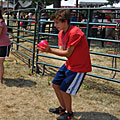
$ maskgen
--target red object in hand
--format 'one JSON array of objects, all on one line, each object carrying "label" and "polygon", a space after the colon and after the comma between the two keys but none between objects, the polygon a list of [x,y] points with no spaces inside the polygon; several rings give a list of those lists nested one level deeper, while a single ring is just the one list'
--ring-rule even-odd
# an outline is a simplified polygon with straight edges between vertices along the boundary
[{"label": "red object in hand", "polygon": [[20,26],[24,25],[23,24],[23,22],[20,22]]},{"label": "red object in hand", "polygon": [[49,46],[48,42],[46,40],[42,40],[38,45],[39,48],[42,49],[46,49],[47,47],[48,46]]}]

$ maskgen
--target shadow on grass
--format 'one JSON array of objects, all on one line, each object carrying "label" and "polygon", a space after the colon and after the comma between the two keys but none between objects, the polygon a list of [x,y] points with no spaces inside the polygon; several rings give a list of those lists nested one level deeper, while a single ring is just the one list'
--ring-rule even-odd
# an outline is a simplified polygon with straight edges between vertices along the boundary
[{"label": "shadow on grass", "polygon": [[[112,115],[108,113],[98,112],[75,112],[74,114],[74,118],[73,116],[72,120],[119,120],[119,119]],[[76,117],[77,117],[77,118],[76,119]]]},{"label": "shadow on grass", "polygon": [[7,85],[9,87],[14,87],[12,86],[21,87],[31,87],[36,85],[36,82],[31,81],[31,80],[17,79],[7,79],[3,78],[5,79],[3,80],[5,85]]},{"label": "shadow on grass", "polygon": [[101,83],[96,82],[88,80],[85,80],[84,83],[87,87],[86,89],[94,89],[98,91],[104,92],[105,93],[112,94],[118,96],[120,96],[120,89],[113,87],[107,84]]}]

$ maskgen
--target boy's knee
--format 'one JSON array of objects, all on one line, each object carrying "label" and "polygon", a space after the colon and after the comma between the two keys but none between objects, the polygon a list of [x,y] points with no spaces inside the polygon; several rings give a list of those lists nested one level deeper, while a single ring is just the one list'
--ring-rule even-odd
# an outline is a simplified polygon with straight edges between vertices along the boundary
[{"label": "boy's knee", "polygon": [[55,89],[59,89],[59,86],[54,84],[53,82],[52,87]]}]

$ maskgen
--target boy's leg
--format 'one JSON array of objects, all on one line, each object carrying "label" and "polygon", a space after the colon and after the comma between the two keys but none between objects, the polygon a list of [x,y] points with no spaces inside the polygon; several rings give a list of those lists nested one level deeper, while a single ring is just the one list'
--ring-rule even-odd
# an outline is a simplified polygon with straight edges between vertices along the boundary
[{"label": "boy's leg", "polygon": [[63,109],[66,109],[65,106],[64,100],[60,89],[60,86],[53,84],[52,83],[52,87],[53,87],[55,92],[60,104]]},{"label": "boy's leg", "polygon": [[[56,74],[52,82],[52,87],[53,87],[57,97],[62,108],[65,109],[65,105],[62,94],[61,93],[60,86],[65,77],[65,74],[66,68],[64,63],[63,65]],[[65,111],[65,110],[64,109],[64,111]]]},{"label": "boy's leg", "polygon": [[64,101],[65,107],[67,112],[72,113],[72,100],[71,95],[63,91],[61,91],[62,96]]},{"label": "boy's leg", "polygon": [[[71,94],[76,95],[76,94],[80,87],[83,81],[85,74],[86,73],[75,73],[71,71],[68,71],[69,74],[68,75],[64,80],[61,85],[60,88],[61,92],[64,102],[66,108],[66,112],[63,114],[61,114],[58,118],[57,116],[57,120],[70,120],[71,118],[72,116],[73,118],[72,105],[72,101]],[[70,84],[65,84],[68,83]]]},{"label": "boy's leg", "polygon": [[58,117],[57,116],[57,120],[69,120],[73,117],[72,106],[72,102],[71,95],[65,92],[61,91],[62,96],[65,104],[66,110],[66,112],[62,114]]}]

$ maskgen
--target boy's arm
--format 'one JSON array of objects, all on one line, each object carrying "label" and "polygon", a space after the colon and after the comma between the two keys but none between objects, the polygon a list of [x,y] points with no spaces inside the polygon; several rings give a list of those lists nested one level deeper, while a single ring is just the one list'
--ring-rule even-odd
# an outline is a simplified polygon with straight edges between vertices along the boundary
[{"label": "boy's arm", "polygon": [[62,50],[62,48],[60,46],[59,49],[53,49],[48,46],[47,47],[46,49],[41,49],[37,48],[42,52],[45,52],[54,54],[59,56],[70,57],[71,56],[73,52],[75,47],[73,46],[71,46],[65,50]]},{"label": "boy's arm", "polygon": [[51,53],[59,56],[70,57],[72,54],[74,50],[74,46],[71,46],[65,50],[59,49],[51,49],[51,47],[49,53]]}]

